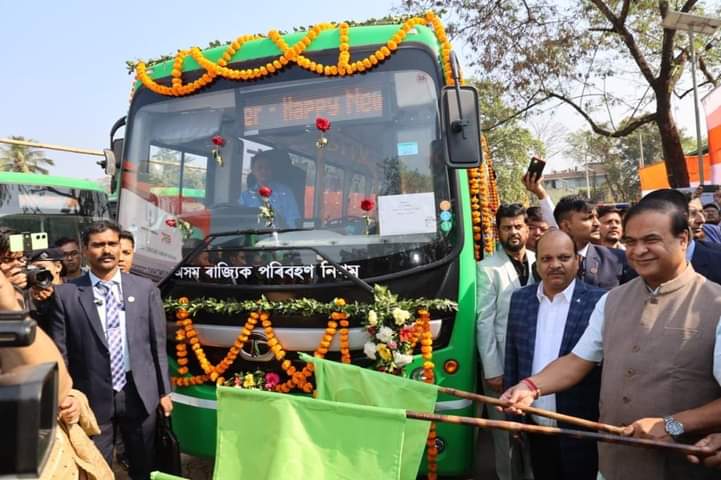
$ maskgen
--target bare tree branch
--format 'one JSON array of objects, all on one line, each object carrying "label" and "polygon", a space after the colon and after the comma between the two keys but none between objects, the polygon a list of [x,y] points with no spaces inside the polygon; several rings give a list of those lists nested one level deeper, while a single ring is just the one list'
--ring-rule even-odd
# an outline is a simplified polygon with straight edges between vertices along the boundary
[{"label": "bare tree branch", "polygon": [[685,4],[681,7],[680,11],[686,13],[688,12],[694,7],[697,2],[697,0],[687,0]]},{"label": "bare tree branch", "polygon": [[588,122],[594,132],[607,137],[618,138],[628,135],[638,128],[645,124],[655,121],[657,117],[657,113],[650,113],[624,124],[623,128],[619,129],[609,130],[602,127],[593,120],[588,113],[571,99],[563,95],[552,92],[546,92],[549,98],[555,98],[562,101],[570,106]]},{"label": "bare tree branch", "polygon": [[707,80],[707,83],[711,83],[714,87],[718,86],[719,77],[714,78],[713,74],[710,72],[703,56],[700,56],[698,59],[699,68],[704,75]]},{"label": "bare tree branch", "polygon": [[[689,94],[693,92],[693,88],[691,88],[687,90],[680,94],[679,94],[674,91],[674,95],[679,99],[685,98],[684,97]],[[705,81],[697,85],[698,88],[708,85],[715,85],[711,82],[709,81]]]},{"label": "bare tree branch", "polygon": [[548,100],[550,97],[547,96],[543,98],[538,100],[533,99],[537,96],[535,95],[527,102],[526,106],[516,111],[510,116],[498,121],[492,125],[481,128],[482,132],[488,132],[522,115],[528,111],[541,104]]},{"label": "bare tree branch", "polygon": [[619,16],[619,21],[621,24],[625,24],[626,19],[628,15],[631,1],[629,0],[624,0],[622,7],[621,12]]},{"label": "bare tree branch", "polygon": [[649,65],[637,44],[634,37],[625,25],[608,7],[603,0],[590,0],[614,27],[614,31],[619,35],[628,49],[632,57],[638,66],[642,74],[649,84],[653,84],[655,80],[654,75]]}]

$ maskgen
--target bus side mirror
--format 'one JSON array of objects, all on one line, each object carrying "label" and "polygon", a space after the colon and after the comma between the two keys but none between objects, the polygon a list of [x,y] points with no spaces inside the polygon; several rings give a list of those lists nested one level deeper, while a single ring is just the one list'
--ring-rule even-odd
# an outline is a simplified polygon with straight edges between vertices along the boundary
[{"label": "bus side mirror", "polygon": [[446,136],[447,153],[446,162],[449,167],[456,168],[472,168],[480,166],[482,159],[482,153],[480,139],[479,109],[478,94],[477,90],[471,86],[445,86],[441,93],[441,111],[443,126]]},{"label": "bus side mirror", "polygon": [[110,176],[114,176],[116,172],[116,161],[114,152],[110,149],[103,149],[104,159],[98,163],[104,170],[105,174]]}]

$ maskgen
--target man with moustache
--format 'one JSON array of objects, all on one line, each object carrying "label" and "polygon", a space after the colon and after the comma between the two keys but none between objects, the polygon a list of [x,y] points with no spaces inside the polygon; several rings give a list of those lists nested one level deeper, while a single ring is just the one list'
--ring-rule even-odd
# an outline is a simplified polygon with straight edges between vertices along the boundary
[{"label": "man with moustache", "polygon": [[93,439],[108,463],[112,463],[114,438],[119,429],[129,462],[129,474],[132,479],[148,479],[153,466],[156,410],[160,405],[165,415],[170,415],[172,408],[166,353],[166,322],[159,291],[149,280],[120,272],[118,266],[120,243],[120,229],[117,224],[104,220],[90,225],[82,235],[83,250],[91,271],[64,285],[57,285],[50,314],[52,335],[64,358],[76,388],[86,394],[102,432]]},{"label": "man with moustache", "polygon": [[[640,276],[607,293],[597,303],[586,330],[572,352],[553,362],[540,372],[523,380],[505,392],[502,398],[514,404],[529,405],[540,396],[564,391],[577,384],[602,361],[600,405],[600,422],[627,426],[626,435],[668,441],[694,442],[705,432],[717,430],[721,425],[721,287],[697,274],[685,258],[689,240],[688,217],[674,203],[659,199],[644,199],[628,211],[624,219],[624,241],[629,261]],[[599,443],[599,471],[605,480],[708,480],[718,478],[718,474],[700,466],[687,463],[683,457],[659,450],[634,448]],[[510,407],[508,412],[519,413],[516,408]]]},{"label": "man with moustache", "polygon": [[[512,292],[516,289],[534,282],[531,272],[531,268],[536,256],[525,248],[528,235],[525,210],[521,204],[502,204],[496,213],[496,224],[501,248],[491,256],[482,260],[477,267],[477,344],[482,368],[484,393],[495,396],[501,393],[503,379],[508,311]],[[512,474],[512,462],[510,456],[510,437],[507,431],[493,430],[493,437],[496,461],[496,470],[499,480],[511,479]],[[503,415],[493,409],[489,409],[489,418],[502,419]]]},{"label": "man with moustache", "polygon": [[601,245],[611,248],[623,250],[626,249],[621,242],[622,234],[622,218],[621,211],[612,206],[602,206],[598,208],[599,229]]},{"label": "man with moustache", "polygon": [[[570,353],[585,330],[597,300],[605,293],[603,289],[592,287],[577,279],[578,261],[573,240],[563,231],[553,230],[546,233],[537,243],[536,264],[541,280],[539,284],[525,287],[514,292],[510,304],[504,373],[504,386],[511,387],[523,379],[539,372],[558,357]],[[596,443],[582,440],[541,435],[529,435],[531,460],[535,480],[595,480],[598,467]],[[595,421],[598,417],[598,406],[601,368],[597,367],[576,386],[557,395],[543,395],[534,402],[534,406]],[[556,421],[533,415],[529,422],[547,426],[557,426]]]}]

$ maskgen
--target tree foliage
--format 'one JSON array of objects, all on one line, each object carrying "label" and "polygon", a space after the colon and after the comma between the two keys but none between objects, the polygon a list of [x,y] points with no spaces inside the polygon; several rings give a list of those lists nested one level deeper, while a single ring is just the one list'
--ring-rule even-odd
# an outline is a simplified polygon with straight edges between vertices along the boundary
[{"label": "tree foliage", "polygon": [[[581,166],[585,167],[586,163],[593,165],[591,170],[600,167],[605,171],[606,183],[610,199],[616,202],[630,202],[639,200],[641,191],[639,173],[638,169],[641,157],[641,148],[643,148],[643,160],[646,165],[656,163],[662,160],[663,156],[661,141],[657,129],[652,125],[645,125],[638,128],[635,134],[621,138],[612,138],[597,135],[588,130],[577,131],[568,135],[567,139],[568,149],[566,154]],[[684,143],[690,139],[683,138]]]},{"label": "tree foliage", "polygon": [[[645,124],[656,124],[662,141],[663,154],[672,184],[680,186],[688,182],[680,136],[671,111],[672,96],[684,96],[681,79],[689,59],[688,36],[685,32],[663,29],[661,22],[668,11],[675,10],[700,15],[715,15],[720,5],[696,0],[572,0],[561,2],[554,0],[404,0],[404,10],[415,11],[430,8],[441,9],[451,34],[470,45],[474,55],[468,59],[482,79],[497,82],[505,87],[516,113],[531,109],[544,102],[551,100],[567,104],[586,121],[594,133],[608,137],[625,137]],[[713,49],[705,49],[702,36],[697,36],[700,67],[709,84],[719,79],[719,60]]]},{"label": "tree foliage", "polygon": [[[8,144],[0,146],[0,171],[42,174],[47,175],[50,171],[45,167],[50,166],[54,166],[54,160],[46,157],[43,151],[39,149],[22,145]],[[33,140],[26,139],[22,136],[11,136],[11,140],[33,142]]]},{"label": "tree foliage", "polygon": [[516,119],[506,122],[489,129],[492,126],[498,124],[500,119],[507,118],[514,110],[504,103],[503,96],[504,88],[499,84],[486,81],[476,81],[472,83],[479,91],[479,104],[481,116],[481,126],[485,133],[497,177],[499,195],[502,201],[507,203],[516,202],[524,203],[528,201],[527,193],[520,179],[525,173],[530,157],[534,154],[544,155],[544,144]]}]

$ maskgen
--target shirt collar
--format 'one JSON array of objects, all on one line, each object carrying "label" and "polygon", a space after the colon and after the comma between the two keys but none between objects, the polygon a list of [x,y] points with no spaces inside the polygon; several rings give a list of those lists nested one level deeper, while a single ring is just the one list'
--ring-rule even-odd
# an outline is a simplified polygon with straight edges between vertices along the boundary
[{"label": "shirt collar", "polygon": [[687,249],[686,254],[686,260],[690,262],[692,258],[695,251],[695,247],[696,247],[694,239],[690,239]]},{"label": "shirt collar", "polygon": [[[570,284],[560,293],[555,296],[560,296],[565,299],[566,303],[571,303],[572,298],[575,287],[575,277]],[[538,285],[536,295],[540,304],[544,298],[550,303],[551,301],[545,294],[543,290],[543,280]]]},{"label": "shirt collar", "polygon": [[[115,274],[113,276],[110,280],[110,282],[114,283],[122,287],[121,277],[121,273],[120,268],[116,268]],[[102,280],[98,277],[91,271],[89,271],[89,276],[92,286],[94,287]]]},{"label": "shirt collar", "polygon": [[587,255],[588,250],[590,245],[590,242],[589,242],[581,249],[577,251],[577,254],[585,258]]}]

